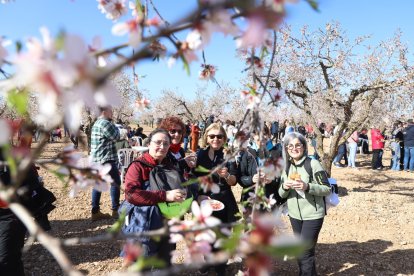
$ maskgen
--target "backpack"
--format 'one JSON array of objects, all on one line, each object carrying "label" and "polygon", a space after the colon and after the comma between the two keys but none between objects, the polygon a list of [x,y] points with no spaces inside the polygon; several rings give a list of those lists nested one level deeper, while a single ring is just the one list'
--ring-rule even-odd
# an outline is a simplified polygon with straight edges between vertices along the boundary
[{"label": "backpack", "polygon": [[[339,191],[336,179],[330,178],[328,178],[329,183],[331,186],[331,194],[325,197],[324,195],[324,201],[326,206],[326,210],[330,208],[330,207],[334,207],[338,205],[339,203],[339,198],[338,193]],[[304,165],[303,165],[305,169],[309,176],[309,182],[312,182],[313,178],[313,172],[311,164],[312,158],[308,157],[305,158]],[[285,170],[286,174],[287,175],[288,175],[291,163],[289,162]]]},{"label": "backpack", "polygon": [[185,182],[185,180],[178,171],[172,166],[158,165],[154,166],[142,160],[134,160],[130,165],[135,162],[139,162],[145,166],[151,168],[150,174],[149,176],[150,190],[154,191],[159,190],[165,190],[165,191],[183,188],[180,185]]}]

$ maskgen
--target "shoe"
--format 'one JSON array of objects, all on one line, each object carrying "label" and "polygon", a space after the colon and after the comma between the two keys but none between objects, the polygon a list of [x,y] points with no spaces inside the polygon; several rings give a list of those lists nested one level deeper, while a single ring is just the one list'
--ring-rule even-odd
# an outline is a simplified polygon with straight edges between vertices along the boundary
[{"label": "shoe", "polygon": [[343,168],[342,164],[338,163],[334,163],[334,166],[339,168]]},{"label": "shoe", "polygon": [[118,210],[112,210],[112,216],[110,216],[114,219],[118,219],[119,217]]},{"label": "shoe", "polygon": [[111,218],[111,215],[103,213],[102,213],[99,211],[95,212],[97,213],[92,213],[91,216],[91,220],[94,221],[109,219]]}]

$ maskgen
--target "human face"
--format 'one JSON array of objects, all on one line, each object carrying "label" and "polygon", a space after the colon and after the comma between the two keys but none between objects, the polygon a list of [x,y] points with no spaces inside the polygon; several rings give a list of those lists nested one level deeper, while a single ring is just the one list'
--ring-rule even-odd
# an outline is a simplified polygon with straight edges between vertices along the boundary
[{"label": "human face", "polygon": [[168,136],[163,133],[156,133],[152,138],[149,144],[149,153],[156,161],[160,162],[164,159],[167,154],[169,149],[170,143]]},{"label": "human face", "polygon": [[172,144],[180,144],[182,139],[183,131],[180,125],[174,125],[173,127],[169,129],[169,133],[171,137],[172,141]]},{"label": "human face", "polygon": [[304,151],[304,145],[300,142],[298,138],[294,138],[296,139],[291,140],[287,146],[287,150],[290,157],[297,161],[301,159],[303,157]]},{"label": "human face", "polygon": [[222,132],[218,129],[219,130],[213,129],[212,129],[208,132],[207,137],[207,142],[213,150],[217,150],[221,148],[223,145],[225,141],[224,140],[224,136]]}]

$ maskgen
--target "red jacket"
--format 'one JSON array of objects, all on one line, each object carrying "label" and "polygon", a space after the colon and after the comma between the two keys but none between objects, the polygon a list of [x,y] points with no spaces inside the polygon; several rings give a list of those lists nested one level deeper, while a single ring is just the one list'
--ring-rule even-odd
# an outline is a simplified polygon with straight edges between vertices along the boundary
[{"label": "red jacket", "polygon": [[[143,184],[147,181],[149,181],[149,175],[152,168],[150,166],[146,166],[139,162],[133,162],[129,167],[125,176],[125,199],[132,204],[137,205],[155,205],[158,203],[166,201],[166,191],[154,191],[142,190]],[[149,153],[145,153],[142,157],[138,159],[143,161],[153,166],[157,165],[156,163]]]},{"label": "red jacket", "polygon": [[384,137],[381,133],[379,129],[371,129],[371,133],[372,147],[373,150],[378,149],[383,149],[384,147]]}]

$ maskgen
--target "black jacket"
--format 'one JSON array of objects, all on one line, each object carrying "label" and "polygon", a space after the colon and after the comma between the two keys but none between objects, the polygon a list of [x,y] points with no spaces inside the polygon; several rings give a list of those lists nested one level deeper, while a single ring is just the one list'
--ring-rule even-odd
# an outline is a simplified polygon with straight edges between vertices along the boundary
[{"label": "black jacket", "polygon": [[406,127],[403,131],[404,137],[404,146],[407,147],[414,147],[414,124],[410,124],[410,125]]},{"label": "black jacket", "polygon": [[[257,173],[257,157],[258,153],[254,150],[249,148],[241,152],[239,159],[238,166],[238,182],[243,188],[247,188],[253,186],[254,184],[252,180],[253,176]],[[273,194],[278,204],[282,204],[282,200],[279,195],[278,191],[280,183],[280,178],[277,178],[265,186],[265,193],[268,198]],[[279,158],[280,156],[279,150],[276,147],[269,152],[264,152],[265,157],[275,159]],[[242,194],[241,201],[245,201],[249,198],[248,193],[250,192],[254,192],[252,189],[247,192]]]}]

